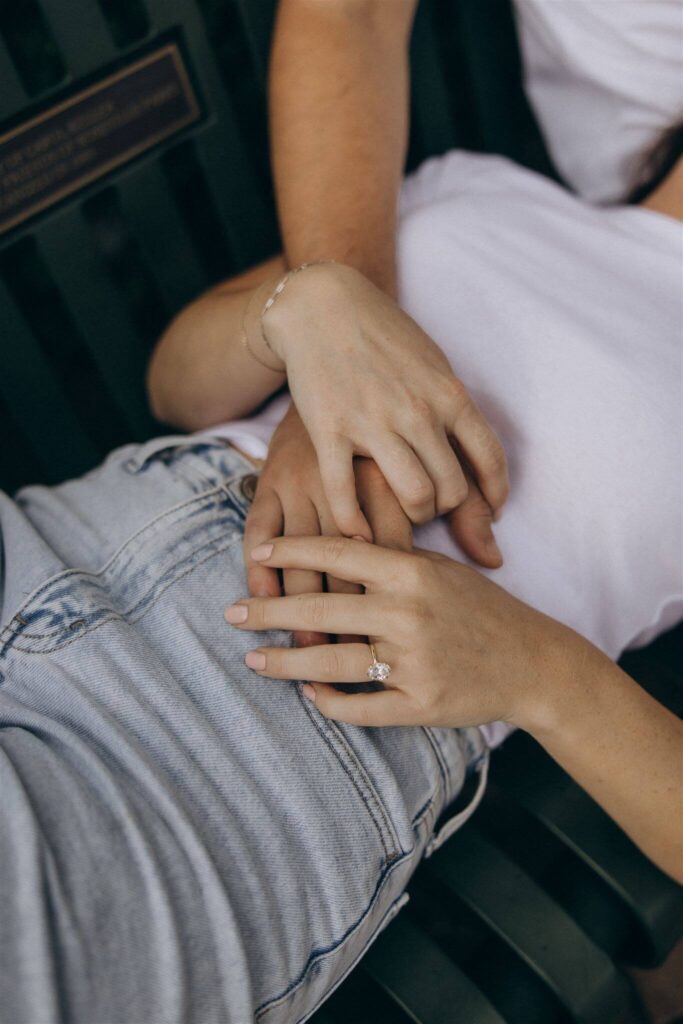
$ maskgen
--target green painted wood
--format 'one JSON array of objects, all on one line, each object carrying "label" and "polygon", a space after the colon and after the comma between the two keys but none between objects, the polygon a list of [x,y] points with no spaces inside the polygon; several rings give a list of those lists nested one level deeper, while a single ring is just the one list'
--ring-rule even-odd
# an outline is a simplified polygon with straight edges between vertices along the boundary
[{"label": "green painted wood", "polygon": [[28,99],[2,37],[0,35],[0,120],[10,117],[23,108],[28,101]]},{"label": "green painted wood", "polygon": [[145,374],[149,348],[153,339],[146,345],[138,338],[117,290],[111,281],[80,210],[71,206],[45,221],[35,231],[41,254],[107,386],[113,400],[128,426],[132,440],[146,438],[158,428],[148,409],[144,386]]},{"label": "green painted wood", "polygon": [[456,132],[452,119],[450,91],[454,84],[453,69],[445,68],[439,44],[434,0],[422,0],[418,6],[413,27],[410,48],[411,78],[411,130],[420,155],[425,156],[444,153],[456,143]]},{"label": "green painted wood", "polygon": [[157,282],[165,301],[169,317],[201,293],[206,285],[205,277],[172,195],[158,161],[148,160],[120,179],[117,189],[123,214],[144,255],[150,272]]},{"label": "green painted wood", "polygon": [[119,51],[114,43],[108,23],[104,17],[98,4],[88,0],[40,0],[41,6],[72,78],[77,78],[100,69],[119,55]]},{"label": "green painted wood", "polygon": [[206,107],[207,119],[192,132],[197,155],[235,260],[235,269],[243,269],[271,255],[278,247],[278,232],[273,209],[268,202],[248,160],[244,133],[237,124],[232,103],[216,66],[212,49],[206,35],[203,22],[194,4],[180,0],[145,0],[155,28],[160,31],[182,27],[194,75],[198,81]]},{"label": "green painted wood", "polygon": [[259,88],[265,93],[267,82],[268,62],[273,24],[278,0],[233,0],[236,4],[249,42],[251,55],[256,71],[256,77]]},{"label": "green painted wood", "polygon": [[204,132],[196,138],[196,152],[205,174],[216,207],[220,214],[238,268],[243,269],[261,261],[276,252],[279,248],[277,226],[274,217],[258,193],[254,192],[253,174],[244,159],[244,155],[237,137],[228,140],[222,129],[218,127]]},{"label": "green painted wood", "polygon": [[403,916],[395,919],[370,948],[361,962],[361,970],[367,972],[401,1008],[415,1024],[443,1024],[447,1021],[459,1024],[504,1024],[503,1020],[487,999],[462,971],[445,955],[433,941]]},{"label": "green painted wood", "polygon": [[430,859],[425,868],[477,914],[527,965],[552,992],[574,1020],[583,1024],[602,1024],[609,1020],[618,1020],[629,1011],[630,998],[629,987],[608,956],[583,933],[569,915],[550,899],[535,882],[469,824]]},{"label": "green painted wood", "polygon": [[311,1024],[336,1024],[335,1019],[324,1006],[315,1013],[313,1017],[310,1018]]},{"label": "green painted wood", "polygon": [[458,9],[464,50],[467,54],[467,72],[471,87],[469,95],[483,149],[505,155],[552,177],[557,176],[523,89],[523,72],[512,6],[508,0],[461,0]]},{"label": "green painted wood", "polygon": [[4,403],[0,391],[0,489],[10,496],[27,481],[43,481],[45,472],[24,432],[18,427],[6,404]]},{"label": "green painted wood", "polygon": [[[96,463],[98,454],[83,428],[7,289],[0,279],[0,394],[14,420],[30,443],[35,457],[43,472],[42,482],[51,483],[75,474]],[[24,479],[19,469],[16,479]]]},{"label": "green painted wood", "polygon": [[494,756],[492,777],[500,788],[537,818],[564,844],[596,873],[630,910],[642,931],[643,963],[660,964],[683,934],[683,888],[665,875],[643,855],[625,834],[565,772],[549,758],[535,742],[525,735],[517,735],[507,742],[499,765]]}]

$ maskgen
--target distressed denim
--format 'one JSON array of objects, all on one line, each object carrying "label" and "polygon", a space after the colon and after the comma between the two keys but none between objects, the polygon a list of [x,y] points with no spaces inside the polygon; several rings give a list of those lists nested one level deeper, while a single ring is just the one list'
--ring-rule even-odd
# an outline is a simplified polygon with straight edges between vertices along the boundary
[{"label": "distressed denim", "polygon": [[263,679],[244,667],[244,654],[258,643],[289,643],[288,633],[242,633],[224,624],[223,608],[247,593],[242,554],[243,525],[256,482],[251,464],[226,444],[179,437],[119,449],[86,477],[54,488],[32,487],[1,501],[0,686],[0,1018],[3,1024],[37,1024],[60,1021],[88,1024],[236,1024],[304,1021],[343,978],[403,903],[406,884],[423,854],[436,847],[461,819],[434,835],[434,823],[460,789],[468,767],[486,765],[487,754],[478,731],[410,728],[362,729],[328,722],[301,694],[301,684]]}]

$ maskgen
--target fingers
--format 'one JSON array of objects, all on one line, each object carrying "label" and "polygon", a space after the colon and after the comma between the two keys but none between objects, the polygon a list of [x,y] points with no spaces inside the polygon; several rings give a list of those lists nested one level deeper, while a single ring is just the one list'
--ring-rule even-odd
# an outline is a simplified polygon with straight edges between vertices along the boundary
[{"label": "fingers", "polygon": [[331,685],[320,683],[308,683],[303,688],[306,696],[313,701],[324,716],[339,721],[358,726],[386,726],[411,724],[409,700],[401,690],[387,689],[371,693],[345,694],[338,691]]},{"label": "fingers", "polygon": [[[360,583],[367,587],[384,585],[388,580],[400,580],[402,571],[412,564],[414,556],[357,540],[339,537],[285,538],[279,537],[251,551],[251,558],[270,567],[287,568],[291,567],[304,568],[327,573],[348,581]],[[367,634],[368,630],[364,628],[363,633]]]},{"label": "fingers", "polygon": [[[363,589],[360,585],[341,580],[334,576],[326,575],[327,592],[331,594],[362,594]],[[362,639],[362,638],[352,634],[344,633],[337,636],[337,643],[347,644],[355,642]]]},{"label": "fingers", "polygon": [[361,510],[357,499],[353,463],[353,447],[349,439],[336,435],[317,447],[317,452],[321,477],[325,493],[332,515],[339,530],[344,536],[360,536],[369,541],[373,540],[372,533],[366,519]]},{"label": "fingers", "polygon": [[[330,575],[325,575],[326,588],[329,593],[336,593],[359,594],[363,592],[362,586],[338,578]],[[321,528],[321,533],[326,536],[340,536],[330,512],[328,505],[324,498],[317,507],[317,511]],[[343,634],[337,637],[337,642],[346,643],[356,642],[362,638],[347,634]]]},{"label": "fingers", "polygon": [[250,554],[253,548],[283,532],[283,512],[279,497],[276,492],[259,481],[253,503],[246,519],[243,545],[249,593],[254,597],[278,596],[282,593],[277,570],[252,560]]},{"label": "fingers", "polygon": [[358,457],[355,461],[355,470],[357,491],[361,507],[372,529],[376,544],[385,547],[405,551],[412,551],[412,524],[404,512],[376,463],[370,459]]},{"label": "fingers", "polygon": [[417,455],[406,441],[397,434],[387,433],[372,450],[372,455],[408,518],[415,523],[423,523],[435,518],[435,493],[432,481]]},{"label": "fingers", "polygon": [[262,647],[248,653],[245,660],[248,666],[261,675],[279,679],[310,680],[334,683],[359,683],[368,681],[367,671],[372,659],[368,643],[348,643],[326,644],[297,649],[280,647],[270,648]]},{"label": "fingers", "polygon": [[494,512],[498,511],[503,505],[509,494],[509,482],[505,452],[497,436],[472,400],[468,399],[462,406],[454,425],[453,432],[474,472],[479,487]]},{"label": "fingers", "polygon": [[[263,630],[276,629],[313,631],[325,633],[381,634],[386,625],[386,613],[377,598],[370,598],[366,595],[333,595],[320,593],[290,597],[245,599],[226,609],[225,617],[230,624],[249,630]],[[308,538],[306,543],[311,544],[313,539]]]},{"label": "fingers", "polygon": [[411,439],[411,444],[431,479],[435,494],[435,515],[440,515],[448,512],[457,506],[466,498],[468,490],[467,480],[456,455],[444,431],[429,430]]},{"label": "fingers", "polygon": [[488,568],[499,568],[503,563],[503,558],[494,537],[492,528],[493,516],[491,507],[482,494],[476,483],[470,479],[469,490],[465,501],[451,512],[448,517],[451,533],[466,554],[481,565]]},{"label": "fingers", "polygon": [[[295,504],[287,504],[284,514],[284,535],[289,536],[314,536],[320,534],[320,525],[317,512],[312,503],[303,495]],[[283,587],[285,594],[293,596],[300,594],[323,592],[323,578],[321,573],[306,569],[288,568],[283,572]],[[295,631],[294,640],[297,646],[303,646],[323,643],[327,637],[318,631]]]}]

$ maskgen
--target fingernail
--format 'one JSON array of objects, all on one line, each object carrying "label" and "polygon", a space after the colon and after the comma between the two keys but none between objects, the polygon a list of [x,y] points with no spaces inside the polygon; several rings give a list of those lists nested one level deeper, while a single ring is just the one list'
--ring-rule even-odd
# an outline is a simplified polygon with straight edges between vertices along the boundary
[{"label": "fingernail", "polygon": [[360,535],[353,535],[352,539],[353,539],[361,541],[366,542],[366,538]]},{"label": "fingernail", "polygon": [[244,605],[236,604],[226,609],[225,613],[225,617],[228,623],[236,624],[245,622],[248,616],[248,608]]},{"label": "fingernail", "polygon": [[307,683],[303,685],[302,690],[303,694],[310,700],[315,703],[316,697],[316,692],[313,686]]},{"label": "fingernail", "polygon": [[249,651],[245,657],[245,664],[250,668],[256,670],[261,670],[265,668],[266,664],[266,657],[263,653],[256,651]]},{"label": "fingernail", "polygon": [[251,559],[258,561],[265,560],[269,558],[273,550],[273,544],[268,543],[266,544],[260,544],[253,549],[251,553]]}]

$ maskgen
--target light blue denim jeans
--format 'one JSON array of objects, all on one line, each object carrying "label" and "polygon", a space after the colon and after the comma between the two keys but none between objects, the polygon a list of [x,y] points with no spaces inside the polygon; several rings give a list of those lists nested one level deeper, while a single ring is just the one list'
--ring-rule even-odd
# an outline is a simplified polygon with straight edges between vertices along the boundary
[{"label": "light blue denim jeans", "polygon": [[13,501],[1,494],[0,683],[0,1020],[5,1024],[42,1024],[59,1021],[89,1024],[233,1024],[304,1021],[350,970],[404,901],[404,888],[421,857],[439,844],[454,825],[434,834],[435,821],[460,790],[467,767],[486,765],[487,755],[478,730],[395,728],[363,730],[326,721],[293,683],[261,679],[243,665],[244,654],[258,643],[288,643],[288,634],[257,635],[230,629],[223,620],[224,606],[247,594],[242,553],[243,523],[254,488],[253,467],[230,446],[184,438],[166,438],[118,450],[88,476],[55,488],[28,487]]}]

